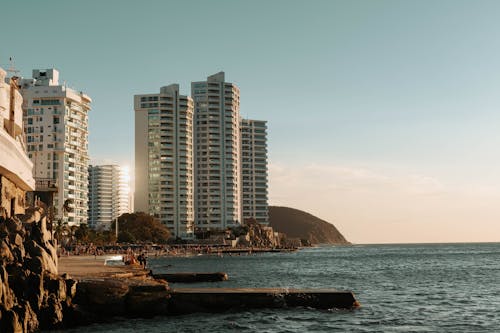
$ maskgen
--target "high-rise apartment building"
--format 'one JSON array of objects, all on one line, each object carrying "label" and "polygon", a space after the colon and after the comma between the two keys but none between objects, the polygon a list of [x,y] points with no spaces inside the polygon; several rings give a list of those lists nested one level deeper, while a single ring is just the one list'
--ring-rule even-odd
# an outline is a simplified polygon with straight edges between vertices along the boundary
[{"label": "high-rise apartment building", "polygon": [[168,227],[174,236],[185,238],[194,237],[194,195],[193,188],[194,184],[193,155],[193,102],[191,98],[179,94],[179,85],[173,84],[160,88],[160,94],[150,94],[138,95],[134,96],[135,122],[135,198],[134,205],[136,211],[144,211],[157,217]]},{"label": "high-rise apartment building", "polygon": [[[88,116],[91,101],[90,97],[83,93],[59,84],[59,72],[54,69],[34,70],[32,79],[22,79],[20,82],[23,99],[24,127],[27,140],[28,155],[33,163],[33,175],[37,181],[57,183],[58,191],[54,200],[54,205],[56,209],[56,219],[60,218],[71,225],[78,225],[82,223],[87,223],[88,197]],[[62,208],[64,203],[67,199],[71,199],[72,212],[64,212]]]},{"label": "high-rise apartment building", "polygon": [[91,165],[89,168],[89,200],[88,223],[91,228],[101,230],[107,230],[111,227],[111,222],[116,218],[125,213],[129,213],[129,185],[130,177],[127,169],[116,165]]},{"label": "high-rise apartment building", "polygon": [[267,122],[258,120],[242,119],[240,124],[241,136],[241,162],[242,194],[242,204],[243,220],[250,218],[254,218],[258,223],[268,225],[268,181],[267,148]]},{"label": "high-rise apartment building", "polygon": [[236,85],[226,82],[224,72],[220,72],[208,77],[206,81],[192,82],[191,87],[195,110],[194,122],[195,138],[194,144],[195,154],[195,219],[198,227],[202,229],[221,229],[241,223],[241,196],[240,171],[240,118],[239,113],[240,107],[239,90]]}]

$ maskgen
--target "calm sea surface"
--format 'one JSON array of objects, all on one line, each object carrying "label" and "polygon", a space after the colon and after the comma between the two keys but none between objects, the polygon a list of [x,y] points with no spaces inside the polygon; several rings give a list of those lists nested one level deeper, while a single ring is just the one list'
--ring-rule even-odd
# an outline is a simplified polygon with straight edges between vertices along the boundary
[{"label": "calm sea surface", "polygon": [[[174,317],[159,317],[151,319],[117,320],[116,323],[94,325],[65,332],[284,332],[500,332],[500,243],[483,244],[387,245],[375,245],[340,247],[325,247],[306,249],[294,253],[239,256],[199,256],[195,257],[150,259],[149,263],[154,272],[212,271],[226,271],[231,279],[225,282],[193,285],[189,286],[232,287],[282,287],[305,288],[332,288],[352,290],[363,307],[351,311],[334,309],[327,311],[304,308],[273,310],[268,309],[218,314],[197,314]],[[181,288],[182,283],[173,285]]]}]

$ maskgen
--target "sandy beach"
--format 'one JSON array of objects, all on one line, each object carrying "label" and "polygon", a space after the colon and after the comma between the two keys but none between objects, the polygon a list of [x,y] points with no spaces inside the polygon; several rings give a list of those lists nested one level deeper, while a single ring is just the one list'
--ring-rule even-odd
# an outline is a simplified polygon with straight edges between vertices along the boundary
[{"label": "sandy beach", "polygon": [[60,256],[58,263],[58,268],[59,274],[68,273],[72,278],[81,279],[87,277],[109,277],[127,273],[137,273],[144,272],[144,270],[138,266],[112,265],[105,265],[105,260],[114,257],[114,255],[93,256],[85,255],[73,256]]}]

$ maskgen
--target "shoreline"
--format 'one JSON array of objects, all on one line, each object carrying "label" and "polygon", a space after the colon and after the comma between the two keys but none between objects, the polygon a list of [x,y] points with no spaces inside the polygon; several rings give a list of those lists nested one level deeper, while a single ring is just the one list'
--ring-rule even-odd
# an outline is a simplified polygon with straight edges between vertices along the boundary
[{"label": "shoreline", "polygon": [[[111,276],[122,273],[136,273],[146,270],[137,265],[105,265],[105,260],[118,256],[126,255],[122,253],[107,253],[95,256],[90,254],[81,254],[62,255],[58,257],[58,267],[59,275],[66,274],[76,278],[103,276]],[[287,253],[301,250],[299,249],[248,248],[232,248],[226,249],[214,250],[208,253],[192,251],[166,252],[150,251],[146,252],[149,259],[153,259],[166,257],[177,258],[196,256],[210,256],[240,254],[244,253],[248,254],[269,253]]]},{"label": "shoreline", "polygon": [[147,271],[138,266],[130,265],[105,265],[105,260],[113,257],[113,255],[102,255],[98,256],[88,255],[71,255],[69,256],[62,256],[58,258],[58,267],[59,275],[66,274],[77,280],[88,278],[105,277],[113,277],[128,273],[142,275],[142,273]]}]

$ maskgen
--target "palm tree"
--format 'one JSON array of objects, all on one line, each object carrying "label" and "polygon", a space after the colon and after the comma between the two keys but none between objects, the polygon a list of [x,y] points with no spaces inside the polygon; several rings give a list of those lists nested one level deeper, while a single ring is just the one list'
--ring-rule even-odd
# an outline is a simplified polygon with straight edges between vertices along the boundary
[{"label": "palm tree", "polygon": [[74,235],[77,241],[80,241],[84,243],[88,243],[90,237],[91,231],[88,226],[87,224],[82,224],[75,230]]},{"label": "palm tree", "polygon": [[73,241],[76,241],[76,235],[79,228],[78,226],[74,225],[73,225],[69,227],[69,231],[68,233],[70,244],[73,245]]},{"label": "palm tree", "polygon": [[62,219],[58,219],[55,225],[54,232],[54,238],[56,239],[58,244],[62,244],[64,242],[69,230],[68,231],[68,226]]}]

